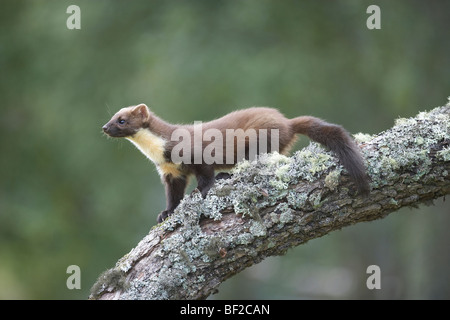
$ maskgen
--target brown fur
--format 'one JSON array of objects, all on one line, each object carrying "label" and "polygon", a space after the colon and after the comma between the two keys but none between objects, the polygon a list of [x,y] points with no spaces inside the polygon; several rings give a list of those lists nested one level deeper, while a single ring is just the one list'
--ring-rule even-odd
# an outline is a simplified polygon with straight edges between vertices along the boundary
[{"label": "brown fur", "polygon": [[[159,222],[163,221],[167,216],[171,214],[183,197],[189,175],[195,175],[198,183],[198,190],[205,196],[214,183],[214,169],[230,168],[241,159],[237,159],[238,140],[245,139],[245,157],[248,158],[248,137],[238,136],[234,137],[234,158],[232,164],[226,164],[226,143],[223,143],[223,164],[192,164],[174,164],[170,157],[172,150],[179,141],[171,141],[171,136],[175,129],[182,128],[188,130],[191,136],[192,151],[194,142],[194,125],[173,125],[165,122],[152,113],[145,104],[124,108],[117,112],[103,128],[104,132],[113,137],[125,137],[133,143],[156,164],[166,187],[167,208],[158,217]],[[267,133],[270,135],[270,129],[279,129],[279,152],[285,154],[289,151],[296,139],[296,134],[303,134],[316,141],[326,146],[335,152],[357,186],[359,191],[366,195],[369,191],[368,179],[365,170],[364,163],[357,146],[346,130],[340,126],[328,123],[315,117],[305,116],[289,119],[283,116],[278,110],[264,107],[255,107],[246,109],[235,111],[218,119],[201,124],[203,132],[209,129],[218,129],[225,138],[227,129],[256,129],[259,141],[259,129],[267,129]],[[211,141],[202,141],[202,151]],[[268,152],[273,151],[268,135]]]}]

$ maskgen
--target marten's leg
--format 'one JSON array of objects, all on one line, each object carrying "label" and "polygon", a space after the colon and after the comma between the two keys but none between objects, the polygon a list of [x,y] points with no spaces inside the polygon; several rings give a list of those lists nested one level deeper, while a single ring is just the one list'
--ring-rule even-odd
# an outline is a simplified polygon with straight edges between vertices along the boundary
[{"label": "marten's leg", "polygon": [[182,176],[174,178],[171,174],[167,174],[163,176],[163,181],[165,186],[166,198],[166,209],[159,214],[157,218],[157,222],[159,223],[165,220],[169,216],[171,215],[180,202],[184,195],[187,184],[187,176]]},{"label": "marten's leg", "polygon": [[193,171],[196,177],[198,185],[197,188],[201,193],[203,198],[206,198],[206,196],[209,190],[214,184],[215,180],[214,175],[214,167],[211,165],[200,165],[195,167]]}]

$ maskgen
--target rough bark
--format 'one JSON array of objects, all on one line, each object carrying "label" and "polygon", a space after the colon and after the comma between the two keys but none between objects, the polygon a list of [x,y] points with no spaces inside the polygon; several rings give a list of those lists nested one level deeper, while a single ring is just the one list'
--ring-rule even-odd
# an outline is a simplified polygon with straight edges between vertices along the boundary
[{"label": "rough bark", "polygon": [[450,103],[429,112],[423,112],[411,119],[397,119],[394,127],[375,136],[360,134],[355,136],[361,148],[371,180],[371,194],[367,197],[358,195],[352,182],[333,154],[313,143],[289,157],[276,154],[262,156],[255,162],[242,162],[234,169],[232,178],[216,182],[205,200],[198,193],[186,196],[171,218],[153,228],[145,238],[130,252],[119,260],[115,267],[104,272],[91,290],[91,299],[203,299],[214,293],[222,282],[246,268],[272,255],[283,255],[287,249],[346,226],[360,222],[382,218],[404,206],[415,206],[450,193]]}]

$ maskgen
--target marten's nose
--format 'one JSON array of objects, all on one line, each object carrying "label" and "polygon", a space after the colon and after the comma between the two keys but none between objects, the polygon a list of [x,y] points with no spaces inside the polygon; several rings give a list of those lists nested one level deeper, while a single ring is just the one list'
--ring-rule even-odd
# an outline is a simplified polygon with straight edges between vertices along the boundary
[{"label": "marten's nose", "polygon": [[102,128],[104,132],[106,132],[108,128],[107,125],[104,125]]}]

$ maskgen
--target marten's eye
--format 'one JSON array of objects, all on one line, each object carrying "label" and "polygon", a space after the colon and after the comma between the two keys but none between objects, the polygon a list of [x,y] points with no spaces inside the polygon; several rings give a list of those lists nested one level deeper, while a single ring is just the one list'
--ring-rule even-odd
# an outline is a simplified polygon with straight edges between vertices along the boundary
[{"label": "marten's eye", "polygon": [[118,122],[120,124],[124,124],[126,121],[123,119],[119,119]]}]

